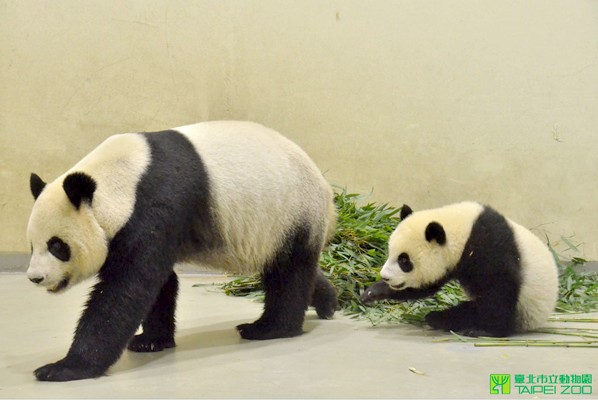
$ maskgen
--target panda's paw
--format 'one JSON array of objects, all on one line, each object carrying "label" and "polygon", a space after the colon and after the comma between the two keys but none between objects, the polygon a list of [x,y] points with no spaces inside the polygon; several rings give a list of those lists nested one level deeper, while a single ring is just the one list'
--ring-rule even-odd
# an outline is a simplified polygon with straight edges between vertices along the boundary
[{"label": "panda's paw", "polygon": [[366,305],[370,305],[377,301],[387,299],[391,296],[391,290],[386,282],[380,281],[375,283],[366,289],[361,296],[360,299],[361,302]]},{"label": "panda's paw", "polygon": [[452,331],[462,336],[474,337],[485,336],[501,336],[478,326],[473,321],[467,320],[461,320],[448,310],[443,311],[433,311],[426,315],[425,320],[428,325],[435,329],[448,331]]},{"label": "panda's paw", "polygon": [[334,296],[330,296],[326,298],[323,297],[313,301],[313,306],[315,307],[317,314],[320,319],[332,319],[336,311],[340,306],[337,299],[335,293]]},{"label": "panda's paw", "polygon": [[297,329],[282,328],[259,323],[253,323],[241,324],[236,327],[242,338],[250,340],[267,340],[271,339],[293,337],[301,335],[303,332],[301,328]]},{"label": "panda's paw", "polygon": [[66,358],[55,363],[48,364],[35,370],[34,374],[37,380],[42,381],[68,381],[85,379],[98,377],[102,375],[104,371],[93,367],[85,367],[71,362]]},{"label": "panda's paw", "polygon": [[466,329],[462,329],[457,332],[459,335],[471,337],[480,337],[480,336],[484,337],[488,336],[492,336],[489,332],[482,329],[472,328],[464,328]]},{"label": "panda's paw", "polygon": [[508,330],[503,328],[498,328],[494,329],[490,328],[474,327],[463,329],[458,332],[458,333],[464,336],[475,337],[507,337],[514,333],[514,332]]},{"label": "panda's paw", "polygon": [[447,318],[447,313],[444,311],[432,311],[425,316],[425,320],[427,324],[431,327],[435,329],[444,330],[456,330],[450,327],[450,319]]},{"label": "panda's paw", "polygon": [[310,305],[315,307],[317,314],[320,319],[332,319],[336,310],[340,310],[340,305],[338,301],[336,289],[321,275],[316,281]]},{"label": "panda's paw", "polygon": [[175,342],[173,338],[158,338],[146,336],[144,334],[140,334],[135,336],[129,343],[127,347],[129,351],[140,352],[158,352],[168,348],[172,348],[176,346]]},{"label": "panda's paw", "polygon": [[333,301],[335,302],[331,302],[327,304],[322,305],[314,307],[316,308],[316,312],[319,318],[322,319],[332,319],[336,311],[340,306],[337,300]]}]

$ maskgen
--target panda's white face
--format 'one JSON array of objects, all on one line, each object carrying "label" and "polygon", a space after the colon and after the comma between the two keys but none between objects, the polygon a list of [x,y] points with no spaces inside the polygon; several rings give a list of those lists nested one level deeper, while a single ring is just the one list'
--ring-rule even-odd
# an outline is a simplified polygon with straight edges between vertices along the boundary
[{"label": "panda's white face", "polygon": [[108,253],[108,242],[105,234],[98,224],[88,203],[83,202],[78,209],[70,202],[59,181],[46,186],[35,202],[28,225],[27,235],[31,246],[32,255],[27,275],[32,282],[44,287],[51,292],[59,292],[75,284],[96,274],[104,263]]},{"label": "panda's white face", "polygon": [[408,288],[421,288],[439,281],[447,274],[447,248],[434,240],[430,241],[426,240],[425,227],[413,226],[408,219],[398,225],[390,238],[389,243],[388,258],[381,271],[381,277],[386,280],[392,289],[401,290]]},{"label": "panda's white face", "polygon": [[391,288],[398,290],[409,288],[422,288],[439,282],[445,278],[458,263],[463,251],[466,242],[469,237],[473,223],[483,209],[480,204],[472,202],[465,202],[434,209],[426,210],[412,213],[410,209],[406,215],[401,214],[403,218],[389,239],[388,258],[381,271],[381,277],[386,280]]}]

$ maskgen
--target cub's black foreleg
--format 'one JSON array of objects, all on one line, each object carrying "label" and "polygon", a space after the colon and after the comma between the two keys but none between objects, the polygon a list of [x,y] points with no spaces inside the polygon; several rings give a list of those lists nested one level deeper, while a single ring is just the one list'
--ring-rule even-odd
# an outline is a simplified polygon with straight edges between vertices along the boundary
[{"label": "cub's black foreleg", "polygon": [[[105,373],[108,368],[117,361],[143,319],[150,311],[162,287],[168,278],[168,272],[161,278],[159,272],[149,270],[154,274],[150,278],[144,279],[129,270],[135,266],[130,265],[119,265],[111,269],[111,275],[94,286],[86,307],[78,323],[73,342],[65,358],[55,363],[49,364],[37,369],[34,373],[37,379],[43,381],[66,381],[97,377]],[[168,271],[166,267],[161,271]]]},{"label": "cub's black foreleg", "polygon": [[361,302],[367,305],[373,304],[375,301],[384,300],[398,300],[398,301],[419,299],[431,296],[439,290],[441,286],[437,286],[419,289],[408,288],[401,290],[394,290],[384,281],[378,281],[366,289],[363,293],[360,299]]},{"label": "cub's black foreleg", "polygon": [[135,336],[128,344],[128,349],[137,352],[157,352],[167,348],[175,347],[174,333],[175,331],[175,312],[178,289],[178,277],[174,271],[162,288],[159,295],[150,312],[142,323],[143,333]]}]

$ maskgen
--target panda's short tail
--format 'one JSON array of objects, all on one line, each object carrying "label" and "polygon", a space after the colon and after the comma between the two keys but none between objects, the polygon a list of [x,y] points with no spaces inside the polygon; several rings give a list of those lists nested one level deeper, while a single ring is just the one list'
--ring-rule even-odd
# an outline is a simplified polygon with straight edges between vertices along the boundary
[{"label": "panda's short tail", "polygon": [[332,200],[329,204],[328,213],[328,220],[325,245],[326,244],[330,243],[336,232],[337,222],[338,215],[335,203]]}]

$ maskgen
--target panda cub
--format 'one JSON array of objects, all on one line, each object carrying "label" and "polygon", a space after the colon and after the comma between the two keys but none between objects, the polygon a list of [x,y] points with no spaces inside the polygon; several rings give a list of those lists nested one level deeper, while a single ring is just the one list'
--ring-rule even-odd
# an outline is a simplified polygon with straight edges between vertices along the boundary
[{"label": "panda cub", "polygon": [[[123,134],[110,137],[63,175],[47,185],[35,174],[31,174],[30,187],[35,200],[26,232],[33,252],[27,275],[32,282],[55,294],[97,274],[99,281],[94,287],[76,329],[73,342],[65,358],[37,369],[34,373],[38,380],[64,381],[96,377],[103,374],[118,359],[125,348],[138,352],[158,351],[175,346],[175,309],[178,281],[172,265],[180,261],[194,261],[239,274],[261,272],[265,291],[264,313],[257,321],[237,326],[239,333],[244,339],[269,339],[301,335],[306,308],[313,304],[320,318],[331,318],[337,307],[336,291],[319,270],[318,261],[323,246],[334,230],[336,215],[331,188],[314,163],[298,146],[271,129],[249,122],[217,121],[196,124],[160,132]],[[144,333],[133,336],[141,324]]]},{"label": "panda cub", "polygon": [[401,221],[389,239],[389,256],[381,271],[381,280],[365,290],[361,299],[366,305],[382,299],[403,300],[423,298],[432,295],[450,280],[457,279],[471,300],[443,311],[430,312],[425,319],[432,328],[459,332],[471,336],[491,336],[502,337],[536,328],[545,321],[555,307],[558,293],[558,275],[556,263],[549,249],[530,231],[500,214],[492,208],[473,202],[462,202],[440,208],[414,212],[406,205],[400,210]]}]

